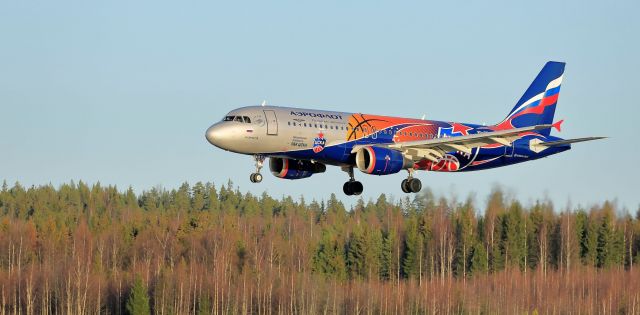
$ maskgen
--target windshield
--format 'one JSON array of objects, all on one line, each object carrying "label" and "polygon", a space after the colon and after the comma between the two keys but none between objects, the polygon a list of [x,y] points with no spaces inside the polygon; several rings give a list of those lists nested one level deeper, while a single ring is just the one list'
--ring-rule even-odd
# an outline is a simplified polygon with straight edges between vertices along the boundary
[{"label": "windshield", "polygon": [[225,116],[223,119],[223,121],[232,121],[244,123],[251,123],[251,121],[249,117],[245,116]]}]

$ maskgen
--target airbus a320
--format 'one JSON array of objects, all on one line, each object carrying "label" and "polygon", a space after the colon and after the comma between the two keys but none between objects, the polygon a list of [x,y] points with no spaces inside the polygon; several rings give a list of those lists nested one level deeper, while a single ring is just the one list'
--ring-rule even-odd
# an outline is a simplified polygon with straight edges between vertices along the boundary
[{"label": "airbus a320", "polygon": [[343,186],[345,195],[360,195],[363,191],[363,184],[355,179],[354,169],[373,175],[388,175],[407,170],[407,178],[401,182],[401,190],[406,193],[418,193],[422,187],[421,181],[415,177],[416,171],[459,172],[482,170],[535,160],[569,150],[572,143],[600,139],[604,137],[588,137],[567,140],[551,135],[552,128],[560,131],[562,121],[553,122],[565,66],[563,62],[548,62],[505,118],[497,124],[488,126],[477,124],[393,117],[359,113],[353,113],[261,105],[239,108],[231,111],[220,121],[209,127],[206,132],[206,139],[215,146],[228,151],[254,156],[256,170],[249,176],[252,183],[262,182],[261,172],[265,159],[269,157],[269,167],[272,174],[279,178],[292,180],[307,178],[315,174],[325,172],[327,165],[340,167],[348,173],[349,179]]}]

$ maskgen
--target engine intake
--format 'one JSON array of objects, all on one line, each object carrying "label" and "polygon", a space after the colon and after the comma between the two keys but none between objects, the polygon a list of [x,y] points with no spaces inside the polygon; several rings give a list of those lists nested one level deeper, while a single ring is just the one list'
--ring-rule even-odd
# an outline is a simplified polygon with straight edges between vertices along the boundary
[{"label": "engine intake", "polygon": [[370,146],[359,148],[356,154],[356,164],[359,170],[367,174],[382,175],[394,174],[403,169],[406,169],[412,167],[414,163],[400,152],[395,150],[384,148]]},{"label": "engine intake", "polygon": [[326,166],[321,163],[312,163],[311,161],[283,158],[271,157],[269,161],[269,165],[271,173],[278,178],[289,179],[298,179],[307,178],[316,173],[322,173],[326,171]]}]

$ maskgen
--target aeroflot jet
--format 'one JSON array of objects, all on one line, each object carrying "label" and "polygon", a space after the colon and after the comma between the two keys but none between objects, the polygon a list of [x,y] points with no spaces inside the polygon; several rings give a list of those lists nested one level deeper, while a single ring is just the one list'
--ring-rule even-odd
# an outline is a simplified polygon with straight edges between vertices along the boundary
[{"label": "aeroflot jet", "polygon": [[340,166],[351,178],[342,186],[345,195],[360,195],[363,191],[363,184],[354,178],[354,167],[366,174],[387,175],[406,170],[409,176],[401,182],[401,190],[406,193],[415,193],[421,190],[422,184],[414,175],[417,170],[444,172],[457,172],[481,170],[534,160],[569,150],[572,143],[604,138],[591,137],[566,140],[550,135],[552,127],[560,132],[562,120],[554,123],[553,119],[562,80],[565,64],[560,62],[548,62],[504,120],[494,125],[488,126],[476,124],[392,117],[366,114],[270,106],[248,106],[231,111],[220,121],[208,128],[205,138],[212,144],[227,151],[254,156],[256,171],[249,177],[254,184],[262,181],[260,171],[267,156],[272,174],[282,179],[301,179],[326,171],[326,165]]}]

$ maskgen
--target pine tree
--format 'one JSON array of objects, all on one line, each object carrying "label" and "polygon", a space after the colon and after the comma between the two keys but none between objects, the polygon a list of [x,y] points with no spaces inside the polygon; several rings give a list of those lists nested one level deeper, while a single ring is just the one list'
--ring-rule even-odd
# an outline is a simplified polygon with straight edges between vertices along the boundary
[{"label": "pine tree", "polygon": [[468,271],[470,275],[474,275],[486,273],[488,270],[487,260],[486,259],[487,253],[485,248],[481,242],[475,242],[471,249],[469,261],[469,271]]},{"label": "pine tree", "polygon": [[338,279],[344,279],[346,276],[346,272],[344,254],[344,245],[339,243],[335,235],[329,230],[324,229],[322,235],[322,237],[313,256],[312,263],[312,269],[314,272],[334,277]]},{"label": "pine tree", "polygon": [[365,255],[366,247],[363,230],[359,225],[353,231],[350,238],[347,249],[347,270],[350,278],[354,279],[364,277],[366,273],[365,260]]},{"label": "pine tree", "polygon": [[145,315],[150,314],[149,298],[146,287],[143,282],[141,277],[138,275],[136,277],[127,302],[126,307],[128,314],[133,315]]},{"label": "pine tree", "polygon": [[474,221],[474,214],[471,199],[467,199],[465,204],[457,209],[456,218],[454,223],[455,225],[455,233],[457,241],[456,244],[454,263],[454,272],[456,276],[466,277],[467,275],[472,247],[475,242]]},{"label": "pine tree", "polygon": [[383,234],[382,242],[382,246],[380,254],[380,278],[384,280],[388,280],[392,278],[393,272],[393,254],[394,234],[387,232]]},{"label": "pine tree", "polygon": [[511,206],[508,213],[506,213],[503,223],[502,246],[505,262],[509,266],[517,266],[524,267],[524,263],[526,251],[526,232],[524,228],[524,224],[521,207],[518,202],[514,202]]},{"label": "pine tree", "polygon": [[420,262],[419,257],[419,253],[422,249],[421,246],[423,245],[422,238],[418,230],[417,222],[415,217],[412,217],[408,223],[405,233],[404,247],[405,247],[402,263],[402,267],[403,275],[408,278],[419,276],[419,266]]},{"label": "pine tree", "polygon": [[205,187],[201,182],[197,182],[192,188],[191,196],[192,194],[191,206],[194,211],[200,211],[204,209],[205,207],[206,191]]},{"label": "pine tree", "polygon": [[598,230],[597,243],[597,267],[603,268],[610,267],[615,260],[614,246],[615,238],[614,232],[612,228],[612,219],[609,213],[605,213],[602,219],[602,221]]}]

